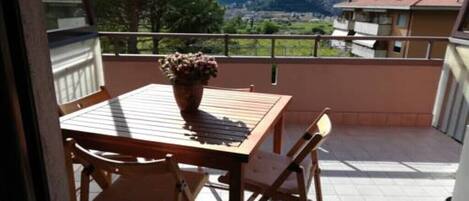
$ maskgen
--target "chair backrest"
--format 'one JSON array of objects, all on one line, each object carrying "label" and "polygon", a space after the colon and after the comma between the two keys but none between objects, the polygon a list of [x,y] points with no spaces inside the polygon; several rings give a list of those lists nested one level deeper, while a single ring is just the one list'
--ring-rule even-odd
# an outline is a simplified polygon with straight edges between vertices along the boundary
[{"label": "chair backrest", "polygon": [[249,87],[245,88],[228,88],[212,86],[204,86],[204,88],[213,89],[227,90],[231,91],[235,91],[250,92],[254,92],[254,85],[251,84]]},{"label": "chair backrest", "polygon": [[300,164],[305,159],[308,154],[310,154],[318,148],[327,138],[332,129],[332,124],[328,114],[330,111],[330,109],[326,107],[307,129],[304,135],[292,148],[287,155],[293,158],[290,163],[282,172],[277,178],[271,186],[264,192],[262,198],[259,200],[266,200],[272,196],[273,194],[282,184],[290,175],[293,172],[299,172],[302,168]]},{"label": "chair backrest", "polygon": [[144,162],[137,162],[119,161],[111,159],[106,158],[95,154],[82,147],[78,144],[72,139],[67,139],[67,147],[69,148],[73,158],[82,164],[89,165],[93,166],[95,168],[116,174],[121,175],[128,175],[151,174],[157,174],[168,173],[170,168],[169,164],[171,161],[171,155],[168,155],[165,159],[161,159],[152,161]]},{"label": "chair backrest", "polygon": [[295,163],[298,165],[304,160],[307,155],[314,151],[326,140],[330,133],[332,129],[332,124],[329,116],[330,108],[325,108],[320,114],[307,129],[303,137],[303,138],[299,140],[304,142],[297,151],[293,155],[293,162],[291,163]]},{"label": "chair backrest", "polygon": [[[167,173],[171,173],[176,180],[176,186],[174,186],[175,190],[186,197],[189,200],[193,200],[193,196],[182,177],[177,163],[172,158],[172,154],[167,154],[164,159],[142,162],[137,162],[119,161],[102,157],[91,152],[77,144],[74,139],[68,138],[65,142],[65,151],[69,157],[68,160],[75,160],[84,165],[85,167],[84,171],[89,170],[93,171],[98,170],[104,170],[110,173],[121,175],[159,175]],[[82,187],[88,185],[82,183]],[[87,174],[91,174],[91,172]]]},{"label": "chair backrest", "polygon": [[63,104],[59,106],[59,115],[62,116],[79,110],[96,104],[103,101],[109,100],[111,97],[107,90],[104,86],[101,86],[99,91],[95,93],[89,95],[77,100]]},{"label": "chair backrest", "polygon": [[[306,148],[308,142],[311,142],[312,139],[317,133],[321,139],[325,139],[328,135],[332,129],[332,125],[331,121],[329,117],[330,108],[325,108],[313,121],[306,130],[302,138],[299,139],[288,152],[287,156],[292,157],[293,157],[297,155],[302,151],[299,149],[303,149]],[[310,150],[313,151],[314,149]],[[318,146],[320,145],[319,143]]]}]

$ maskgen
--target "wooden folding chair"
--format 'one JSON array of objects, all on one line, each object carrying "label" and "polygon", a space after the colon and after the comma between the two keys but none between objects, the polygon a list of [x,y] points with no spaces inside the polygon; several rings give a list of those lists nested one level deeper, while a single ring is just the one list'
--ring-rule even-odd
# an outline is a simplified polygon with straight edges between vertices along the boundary
[{"label": "wooden folding chair", "polygon": [[[110,99],[111,97],[108,91],[105,86],[100,86],[100,91],[94,93],[73,101],[60,105],[59,106],[59,116],[63,116],[80,110]],[[103,171],[93,171],[93,177],[96,181],[100,187],[105,188],[109,185],[110,181],[111,174],[107,172]],[[95,154],[104,157],[116,160],[136,161],[137,159],[135,157],[108,152],[101,152],[93,150],[89,150]],[[77,161],[72,161],[75,163],[80,163]]]},{"label": "wooden folding chair", "polygon": [[100,91],[97,92],[84,97],[77,100],[66,103],[59,106],[59,116],[63,116],[67,114],[69,114],[82,109],[110,99],[111,97],[107,90],[104,86],[100,86]]},{"label": "wooden folding chair", "polygon": [[[264,201],[270,198],[274,200],[295,200],[304,201],[308,200],[307,195],[312,179],[314,179],[317,200],[322,201],[320,177],[320,169],[318,163],[317,149],[327,138],[332,128],[332,124],[328,115],[330,109],[326,107],[308,128],[302,138],[298,140],[286,155],[281,155],[269,152],[259,151],[251,158],[245,169],[244,183],[246,189],[255,193],[248,200],[255,200],[259,194],[263,194],[260,200]],[[229,181],[229,174],[219,178],[219,182],[226,183]],[[311,159],[306,157],[311,154]]]},{"label": "wooden folding chair", "polygon": [[103,191],[96,196],[92,201],[131,201],[135,200],[142,201],[153,201],[157,200],[172,201],[180,200],[193,201],[204,185],[207,181],[208,177],[206,174],[193,172],[183,171],[180,170],[177,163],[172,159],[172,155],[168,154],[165,159],[156,160],[144,162],[136,162],[118,161],[102,157],[91,152],[77,144],[73,139],[67,139],[65,148],[66,152],[69,156],[68,158],[80,161],[85,167],[81,173],[80,194],[80,201],[88,201],[89,195],[89,189],[90,175],[98,169],[100,169],[120,175],[112,184],[103,189]]},{"label": "wooden folding chair", "polygon": [[224,90],[235,91],[252,92],[254,92],[254,85],[251,84],[249,87],[245,88],[228,88],[212,86],[204,86],[204,88],[211,89],[217,89]]}]

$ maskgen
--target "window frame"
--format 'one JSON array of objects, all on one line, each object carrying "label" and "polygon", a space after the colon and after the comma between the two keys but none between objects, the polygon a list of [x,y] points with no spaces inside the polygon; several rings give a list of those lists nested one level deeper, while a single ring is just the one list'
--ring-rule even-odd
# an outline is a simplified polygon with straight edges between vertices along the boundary
[{"label": "window frame", "polygon": [[465,22],[465,18],[468,14],[469,16],[469,0],[465,0],[462,5],[459,11],[458,18],[457,16],[456,22],[453,28],[452,35],[452,37],[462,39],[469,40],[469,33],[465,33],[462,29],[463,23]]},{"label": "window frame", "polygon": [[[393,48],[393,52],[396,53],[400,53],[398,54],[402,53],[403,45],[404,47],[404,42],[402,41],[394,41]],[[395,45],[398,43],[400,43],[400,47]],[[399,49],[399,51],[396,51],[396,47],[400,48]]]},{"label": "window frame", "polygon": [[[407,28],[408,22],[408,18],[409,20],[408,14],[400,13],[397,16],[396,23],[395,25],[399,28]],[[405,21],[403,25],[400,25],[400,21],[401,17],[405,17]]]},{"label": "window frame", "polygon": [[54,30],[47,31],[48,39],[49,43],[49,47],[52,48],[58,47],[85,40],[99,36],[98,35],[96,25],[96,19],[92,4],[90,0],[81,0],[83,4],[87,19],[88,25],[80,27],[74,28]]}]

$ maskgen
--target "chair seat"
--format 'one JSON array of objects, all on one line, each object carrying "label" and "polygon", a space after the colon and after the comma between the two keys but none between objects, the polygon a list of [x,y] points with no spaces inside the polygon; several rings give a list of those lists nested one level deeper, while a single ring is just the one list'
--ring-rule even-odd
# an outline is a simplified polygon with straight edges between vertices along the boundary
[{"label": "chair seat", "polygon": [[[158,175],[143,175],[128,177],[130,176],[121,176],[108,188],[102,191],[93,201],[174,201],[176,180],[173,175],[169,173],[166,174]],[[185,171],[181,171],[181,174],[187,183],[190,190],[195,197],[199,193],[207,179],[207,175],[203,173]]]},{"label": "chair seat", "polygon": [[[260,151],[254,155],[246,166],[245,169],[245,176],[244,181],[246,185],[248,191],[250,184],[263,189],[267,188],[272,185],[275,180],[290,163],[292,160],[290,157],[268,152]],[[292,173],[283,183],[281,187],[277,190],[283,193],[290,194],[298,194],[299,192],[297,182],[296,174]],[[301,164],[305,171],[304,176],[309,186],[312,164],[311,160],[308,156]],[[228,183],[228,175],[220,177],[219,182]]]}]

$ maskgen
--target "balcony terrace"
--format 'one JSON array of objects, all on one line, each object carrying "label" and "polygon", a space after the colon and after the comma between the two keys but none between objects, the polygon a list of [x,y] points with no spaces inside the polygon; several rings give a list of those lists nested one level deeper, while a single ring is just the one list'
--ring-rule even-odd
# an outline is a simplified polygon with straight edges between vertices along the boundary
[{"label": "balcony terrace", "polygon": [[[283,150],[287,150],[299,138],[308,122],[323,108],[327,106],[332,107],[334,111],[332,115],[334,127],[333,135],[320,149],[320,165],[323,171],[322,178],[324,201],[341,201],[356,200],[365,201],[396,200],[419,201],[428,200],[441,201],[452,194],[455,175],[461,150],[461,145],[431,127],[433,107],[441,71],[443,60],[431,58],[431,41],[445,41],[447,38],[429,37],[387,37],[309,36],[265,36],[201,34],[108,33],[100,33],[101,38],[123,38],[131,36],[147,37],[212,38],[220,39],[225,41],[224,55],[216,56],[220,69],[219,77],[210,82],[210,85],[226,87],[241,87],[254,84],[257,92],[293,95],[293,99],[288,108],[284,136]],[[115,96],[150,83],[168,83],[159,71],[157,61],[162,55],[146,54],[131,54],[119,53],[116,48],[114,52],[107,52],[102,54],[103,75],[89,74],[82,75],[84,83],[99,86],[98,82],[99,76],[104,76],[109,91]],[[403,59],[330,58],[318,56],[319,42],[325,40],[410,40],[429,41],[427,58]],[[231,56],[228,41],[235,38],[272,40],[271,56]],[[292,39],[311,40],[311,57],[292,57],[276,56],[275,40]],[[66,97],[77,92],[70,92],[63,85],[76,77],[80,70],[64,72],[58,70],[55,76],[58,97]],[[213,185],[204,188],[197,199],[202,201],[217,200],[228,200],[228,192],[217,188]],[[210,182],[216,183],[217,177],[224,172],[210,169]],[[94,197],[100,190],[96,184],[92,185],[90,197]],[[262,145],[263,150],[271,150],[272,138]],[[314,198],[314,188],[310,189],[309,195],[310,199]],[[88,55],[84,61],[89,63],[93,55]],[[80,166],[75,166],[76,174],[80,172]],[[84,86],[74,86],[75,90],[85,88]],[[184,168],[195,169],[188,165]],[[77,183],[79,175],[75,175]]]},{"label": "balcony terrace", "polygon": [[[363,30],[354,36],[339,31],[334,35],[278,35],[112,32],[97,32],[98,27],[102,28],[93,12],[93,2],[84,0],[13,0],[0,2],[0,91],[1,147],[5,149],[0,175],[0,200],[29,201],[77,201],[76,197],[115,200],[154,200],[156,196],[185,196],[187,200],[208,201],[244,201],[253,189],[247,182],[268,184],[279,170],[284,170],[272,189],[260,193],[267,197],[284,200],[278,193],[298,193],[298,200],[357,201],[466,201],[469,196],[469,98],[469,23],[469,0],[465,0],[451,37],[415,36],[408,37],[382,36],[391,22],[393,12],[375,8],[353,9],[354,20],[378,23],[369,30]],[[174,89],[160,71],[158,59],[177,51],[184,53],[201,51],[216,58],[219,67],[218,77],[211,79],[209,84],[216,87],[240,88],[255,85],[247,90],[206,89],[199,112],[183,113],[175,100]],[[401,57],[364,58],[354,56],[348,44],[358,44],[372,48],[398,52],[412,46],[418,42],[418,54],[408,54]],[[104,5],[127,16],[135,31],[142,30],[138,25],[142,13],[153,18],[153,11],[131,12],[138,7],[148,4]],[[322,199],[316,199],[318,187],[312,185],[306,192],[305,177],[322,185]],[[290,173],[296,174],[282,187],[293,187],[283,190],[275,186]],[[218,181],[228,170],[228,186]],[[188,9],[206,22],[212,21],[193,9]],[[345,17],[352,18],[352,9],[346,9]],[[316,123],[305,129],[319,113]],[[259,150],[273,158],[261,157]],[[334,48],[334,40],[338,46],[347,46],[342,49]],[[111,17],[119,23],[127,20]],[[196,92],[202,92],[202,86],[197,85]],[[293,143],[299,139],[308,144]],[[130,8],[121,13],[119,8]],[[296,147],[303,150],[294,154]],[[206,6],[197,6],[206,12]],[[191,192],[198,193],[197,197],[191,196]],[[180,6],[172,5],[168,11]],[[278,190],[274,196],[270,190]]]}]

